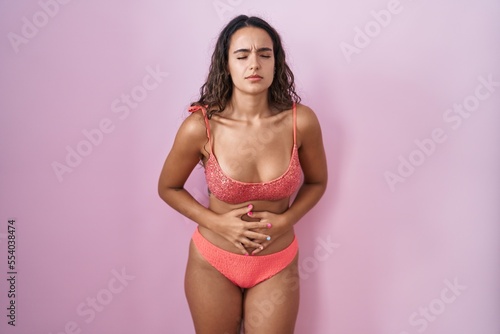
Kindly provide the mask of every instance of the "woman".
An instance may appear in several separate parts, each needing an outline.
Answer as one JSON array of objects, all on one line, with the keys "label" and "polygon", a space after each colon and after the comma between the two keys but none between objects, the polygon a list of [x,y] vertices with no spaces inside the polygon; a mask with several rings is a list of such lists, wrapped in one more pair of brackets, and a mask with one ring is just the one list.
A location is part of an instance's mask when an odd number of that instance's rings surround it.
[{"label": "woman", "polygon": [[[327,180],[326,161],[319,122],[311,109],[299,103],[300,99],[295,92],[293,75],[287,64],[279,35],[268,23],[259,18],[241,15],[233,19],[221,32],[214,51],[207,80],[200,90],[201,98],[190,106],[191,114],[180,127],[162,170],[159,182],[159,196],[173,208],[199,225],[192,238],[185,278],[185,290],[196,333],[238,333],[241,326],[248,333],[271,334],[293,333],[299,305],[298,248],[293,227],[319,200],[325,191]],[[208,208],[201,205],[183,187],[191,172],[200,161],[204,165],[209,194]],[[291,196],[296,192],[296,197],[290,206]]]}]

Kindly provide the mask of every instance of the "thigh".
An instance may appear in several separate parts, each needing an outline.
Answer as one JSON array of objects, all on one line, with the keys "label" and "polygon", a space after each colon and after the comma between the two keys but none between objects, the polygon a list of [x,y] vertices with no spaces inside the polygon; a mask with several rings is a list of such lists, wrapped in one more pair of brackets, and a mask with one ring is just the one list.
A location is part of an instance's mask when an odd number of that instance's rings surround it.
[{"label": "thigh", "polygon": [[197,250],[195,245],[191,241],[188,261],[185,278],[185,291],[195,328],[197,334],[232,334],[239,333],[242,311],[242,291],[206,261]]},{"label": "thigh", "polygon": [[243,304],[244,312],[243,318],[245,331],[245,334],[293,334],[299,307],[299,295],[298,254],[289,266],[274,276],[245,291]]}]

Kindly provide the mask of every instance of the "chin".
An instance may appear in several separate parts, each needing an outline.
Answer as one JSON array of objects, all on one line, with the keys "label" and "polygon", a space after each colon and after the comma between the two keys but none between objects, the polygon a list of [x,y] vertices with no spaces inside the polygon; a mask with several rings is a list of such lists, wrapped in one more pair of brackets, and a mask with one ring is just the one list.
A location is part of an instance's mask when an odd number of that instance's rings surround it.
[{"label": "chin", "polygon": [[264,93],[268,91],[270,87],[270,85],[264,85],[260,84],[262,85],[255,85],[252,87],[251,85],[249,88],[246,84],[244,87],[241,87],[235,86],[236,89],[245,94],[256,95]]}]

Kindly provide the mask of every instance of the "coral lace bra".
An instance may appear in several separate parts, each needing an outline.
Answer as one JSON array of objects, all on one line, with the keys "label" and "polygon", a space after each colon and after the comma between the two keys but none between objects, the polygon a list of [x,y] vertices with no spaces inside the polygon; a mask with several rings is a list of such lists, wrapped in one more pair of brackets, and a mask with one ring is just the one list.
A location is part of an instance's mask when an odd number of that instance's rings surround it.
[{"label": "coral lace bra", "polygon": [[210,155],[205,164],[205,175],[208,188],[210,193],[220,200],[230,204],[236,204],[256,200],[262,200],[273,201],[283,199],[289,197],[298,189],[302,182],[301,178],[302,172],[298,154],[298,149],[296,143],[296,106],[294,102],[293,107],[293,146],[289,165],[286,171],[280,176],[272,180],[264,182],[253,182],[251,183],[238,181],[226,175],[220,166],[213,152],[213,146],[210,134],[210,128],[206,110],[204,107],[196,105],[189,108],[190,113],[198,110],[202,110],[204,116],[207,132],[207,137],[209,141],[211,149]]}]

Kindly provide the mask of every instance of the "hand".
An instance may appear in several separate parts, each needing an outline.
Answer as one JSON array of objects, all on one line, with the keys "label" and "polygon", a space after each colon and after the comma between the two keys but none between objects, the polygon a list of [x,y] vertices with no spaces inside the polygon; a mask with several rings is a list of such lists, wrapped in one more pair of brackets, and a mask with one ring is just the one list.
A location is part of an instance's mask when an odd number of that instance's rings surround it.
[{"label": "hand", "polygon": [[226,213],[220,215],[212,229],[215,232],[223,237],[234,245],[245,255],[249,255],[247,249],[262,248],[261,242],[265,241],[269,236],[269,234],[261,232],[268,230],[267,223],[258,221],[254,222],[249,222],[242,220],[241,216],[248,214],[253,217],[251,211],[253,207],[252,204],[244,207],[232,210]]},{"label": "hand", "polygon": [[253,218],[260,219],[259,222],[264,226],[259,228],[252,228],[252,231],[265,235],[269,236],[270,238],[255,240],[260,244],[251,252],[251,256],[257,254],[272,243],[275,240],[290,230],[292,226],[287,220],[284,215],[280,214],[273,213],[268,211],[261,211],[257,212],[253,212],[247,216]]}]

